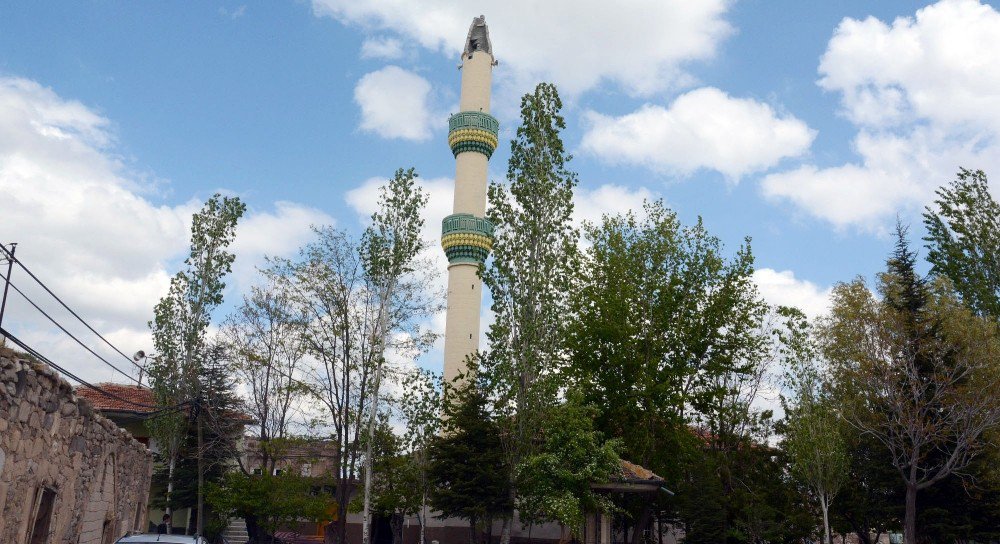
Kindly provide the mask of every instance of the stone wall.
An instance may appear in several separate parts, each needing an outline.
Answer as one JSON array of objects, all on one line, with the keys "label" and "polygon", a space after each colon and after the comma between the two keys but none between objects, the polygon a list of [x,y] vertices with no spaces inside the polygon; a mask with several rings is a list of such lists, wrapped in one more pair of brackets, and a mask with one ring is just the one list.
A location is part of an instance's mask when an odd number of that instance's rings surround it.
[{"label": "stone wall", "polygon": [[95,413],[89,402],[74,395],[71,386],[45,365],[20,359],[9,352],[0,354],[0,542],[7,544],[110,544],[129,530],[144,528],[152,465],[151,452],[111,421]]}]

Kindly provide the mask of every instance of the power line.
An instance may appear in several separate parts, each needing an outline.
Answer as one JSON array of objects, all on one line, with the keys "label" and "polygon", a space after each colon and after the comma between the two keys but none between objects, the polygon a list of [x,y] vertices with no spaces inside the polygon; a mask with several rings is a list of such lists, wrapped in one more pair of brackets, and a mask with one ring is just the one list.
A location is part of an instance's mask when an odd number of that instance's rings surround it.
[{"label": "power line", "polygon": [[43,310],[6,277],[0,274],[0,278],[6,279],[6,284],[12,288],[39,312],[78,344],[101,361],[116,371],[130,380],[134,381],[141,386],[141,382],[105,359],[71,333],[47,313]]},{"label": "power line", "polygon": [[12,262],[16,262],[21,269],[23,270],[49,294],[57,301],[78,320],[106,344],[130,363],[140,369],[140,371],[146,370],[130,357],[124,353],[110,342],[74,311],[19,260],[14,257],[13,251],[9,251],[0,244],[0,248]]},{"label": "power line", "polygon": [[186,406],[191,404],[193,401],[185,401],[169,407],[161,407],[138,402],[130,400],[110,392],[96,385],[90,383],[70,372],[49,359],[30,346],[26,344],[7,330],[0,327],[0,334],[11,341],[29,355],[46,364],[66,376],[76,381],[82,385],[96,391],[105,396],[122,402],[131,405],[138,407],[155,409],[156,411],[144,414],[145,417],[150,417],[164,413],[181,409]]}]

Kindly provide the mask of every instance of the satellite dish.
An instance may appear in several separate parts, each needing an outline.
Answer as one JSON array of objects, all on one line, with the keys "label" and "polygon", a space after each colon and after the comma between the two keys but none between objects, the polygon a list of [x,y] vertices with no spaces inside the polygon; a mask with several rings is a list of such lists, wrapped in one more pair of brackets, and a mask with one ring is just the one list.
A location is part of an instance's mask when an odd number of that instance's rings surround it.
[{"label": "satellite dish", "polygon": [[138,350],[133,356],[133,360],[136,362],[146,358],[146,353],[142,350]]}]

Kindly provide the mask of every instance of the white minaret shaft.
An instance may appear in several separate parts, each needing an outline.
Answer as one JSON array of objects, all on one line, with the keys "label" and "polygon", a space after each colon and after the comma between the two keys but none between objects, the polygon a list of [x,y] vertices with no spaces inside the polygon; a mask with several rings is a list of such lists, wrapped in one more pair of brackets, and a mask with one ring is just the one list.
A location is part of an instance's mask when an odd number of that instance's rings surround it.
[{"label": "white minaret shaft", "polygon": [[485,219],[488,161],[497,145],[498,121],[489,115],[492,71],[495,64],[485,19],[481,16],[474,19],[462,54],[460,112],[449,119],[449,143],[456,160],[454,213],[443,220],[442,245],[449,260],[444,362],[444,378],[450,382],[465,370],[467,357],[476,353],[479,347],[480,315],[482,300],[482,287],[478,272],[479,267],[485,260],[492,246],[493,226]]}]

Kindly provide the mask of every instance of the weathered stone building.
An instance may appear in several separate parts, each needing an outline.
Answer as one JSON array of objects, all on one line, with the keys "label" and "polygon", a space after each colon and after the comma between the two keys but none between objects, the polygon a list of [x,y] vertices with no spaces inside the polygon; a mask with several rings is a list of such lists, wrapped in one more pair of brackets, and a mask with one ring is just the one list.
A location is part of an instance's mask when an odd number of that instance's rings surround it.
[{"label": "weathered stone building", "polygon": [[149,450],[111,421],[95,413],[89,401],[77,397],[68,383],[44,365],[19,358],[9,351],[0,351],[0,542],[7,544],[109,544],[128,531],[145,527],[147,496],[149,490],[152,462]]}]

